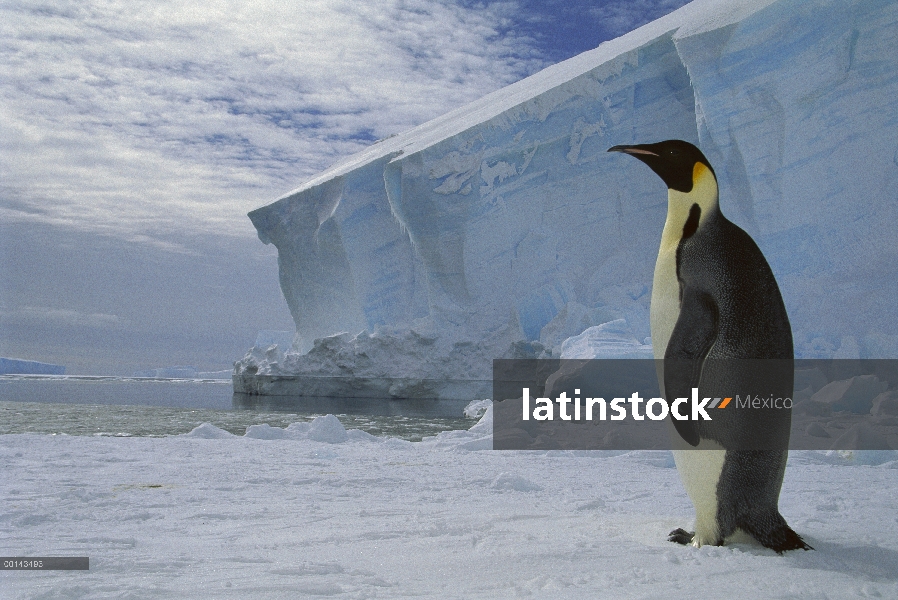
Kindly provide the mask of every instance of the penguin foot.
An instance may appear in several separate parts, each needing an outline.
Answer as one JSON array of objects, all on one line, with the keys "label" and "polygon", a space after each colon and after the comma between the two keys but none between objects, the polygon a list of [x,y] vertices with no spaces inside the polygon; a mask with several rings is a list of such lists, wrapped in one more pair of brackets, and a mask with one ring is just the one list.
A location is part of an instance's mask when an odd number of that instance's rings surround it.
[{"label": "penguin foot", "polygon": [[780,554],[786,551],[802,549],[806,551],[815,549],[808,544],[795,532],[787,526],[762,539],[757,540],[766,547],[771,549]]},{"label": "penguin foot", "polygon": [[677,543],[683,545],[691,544],[694,538],[695,532],[688,532],[681,528],[677,528],[669,533],[668,541]]},{"label": "penguin foot", "polygon": [[763,546],[773,550],[779,554],[791,550],[814,550],[790,527],[778,513],[773,519],[774,523],[771,527],[769,520],[761,519],[755,519],[741,524],[741,528],[752,536]]}]

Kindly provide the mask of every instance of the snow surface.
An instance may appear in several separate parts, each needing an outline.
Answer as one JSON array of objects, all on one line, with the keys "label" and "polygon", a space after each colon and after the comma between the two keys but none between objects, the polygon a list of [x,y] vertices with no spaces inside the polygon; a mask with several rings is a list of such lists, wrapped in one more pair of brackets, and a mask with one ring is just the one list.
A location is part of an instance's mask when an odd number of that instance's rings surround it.
[{"label": "snow surface", "polygon": [[[664,184],[640,163],[605,151],[612,145],[680,138],[700,145],[720,177],[722,212],[752,235],[766,255],[778,279],[791,320],[798,358],[898,358],[898,248],[893,235],[898,215],[898,3],[868,0],[838,2],[697,0],[667,16],[414,129],[378,143],[326,171],[277,202],[249,213],[262,241],[278,247],[281,285],[298,330],[291,354],[309,352],[317,338],[349,332],[330,346],[343,357],[344,373],[353,373],[352,355],[362,360],[373,336],[438,338],[430,352],[451,353],[458,342],[469,345],[471,362],[512,356],[529,342],[531,354],[559,356],[565,341],[591,327],[624,318],[637,341],[650,336],[648,314],[653,270],[666,209]],[[465,361],[435,362],[463,378]],[[254,358],[242,374],[265,373],[268,365]],[[379,376],[389,377],[399,360],[378,362]],[[306,373],[317,362],[295,359],[290,367]],[[433,361],[413,376],[426,380]],[[406,359],[417,361],[414,339]]]},{"label": "snow surface", "polygon": [[4,466],[0,554],[7,556],[89,556],[90,572],[0,572],[2,598],[398,598],[621,598],[696,597],[744,599],[767,598],[898,598],[898,452],[792,453],[779,504],[790,524],[817,550],[779,555],[751,543],[697,549],[666,542],[666,532],[692,521],[692,508],[667,452],[499,452],[491,449],[491,408],[477,425],[467,431],[446,432],[418,443],[375,437],[357,430],[346,431],[333,415],[281,429],[255,424],[239,437],[205,423],[187,435],[165,438],[126,438],[19,435],[0,436],[0,461]]}]

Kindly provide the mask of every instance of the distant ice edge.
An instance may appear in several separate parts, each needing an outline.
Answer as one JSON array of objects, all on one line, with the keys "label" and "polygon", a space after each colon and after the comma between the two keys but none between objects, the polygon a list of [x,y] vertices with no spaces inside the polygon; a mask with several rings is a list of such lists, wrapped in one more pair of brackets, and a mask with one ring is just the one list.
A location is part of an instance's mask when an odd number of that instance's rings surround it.
[{"label": "distant ice edge", "polygon": [[489,381],[492,358],[561,356],[565,345],[589,356],[613,356],[608,339],[583,332],[607,323],[632,346],[649,346],[648,310],[655,256],[666,210],[663,186],[638,163],[605,153],[610,145],[678,138],[700,144],[720,178],[722,211],[754,237],[773,267],[788,307],[799,358],[898,358],[898,249],[892,236],[898,217],[898,59],[891,50],[898,41],[897,4],[868,1],[833,4],[788,0],[755,3],[699,0],[664,18],[347,159],[288,196],[249,214],[261,240],[278,247],[280,282],[298,332],[292,347],[256,347],[234,365],[234,390],[265,394],[265,381],[305,376],[392,381],[386,390],[397,397],[441,397],[453,383]]}]

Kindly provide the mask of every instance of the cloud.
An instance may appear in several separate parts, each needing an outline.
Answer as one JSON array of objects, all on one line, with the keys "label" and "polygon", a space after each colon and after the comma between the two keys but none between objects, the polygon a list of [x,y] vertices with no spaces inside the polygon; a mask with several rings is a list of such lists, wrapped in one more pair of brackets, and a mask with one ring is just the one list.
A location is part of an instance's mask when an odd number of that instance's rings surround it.
[{"label": "cloud", "polygon": [[182,232],[210,231],[228,235],[253,233],[245,213],[289,190],[327,166],[379,139],[409,128],[534,72],[547,63],[532,50],[532,37],[507,29],[516,4],[498,3],[465,7],[437,0],[324,0],[191,3],[129,0],[46,3],[39,0],[0,7],[0,70],[0,207],[6,220],[47,222],[151,243]]},{"label": "cloud", "polygon": [[[290,191],[326,167],[384,137],[399,133],[609,39],[606,24],[616,36],[656,15],[656,5],[645,0],[369,0],[280,0],[179,2],[156,0],[20,0],[0,4],[0,324],[3,353],[68,365],[71,372],[124,374],[158,364],[224,364],[243,353],[259,329],[288,329],[292,322],[278,286],[276,251],[259,243],[246,213]],[[686,0],[663,0],[663,8]]]}]

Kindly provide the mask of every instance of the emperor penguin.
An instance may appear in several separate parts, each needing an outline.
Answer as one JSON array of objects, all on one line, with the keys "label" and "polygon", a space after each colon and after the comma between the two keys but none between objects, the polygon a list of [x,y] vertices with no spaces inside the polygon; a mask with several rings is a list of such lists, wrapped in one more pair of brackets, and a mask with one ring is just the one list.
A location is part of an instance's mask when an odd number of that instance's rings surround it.
[{"label": "emperor penguin", "polygon": [[[654,273],[650,312],[651,335],[662,392],[667,400],[688,396],[694,386],[702,396],[734,397],[744,391],[762,390],[763,397],[792,398],[793,342],[787,312],[771,268],[750,236],[721,213],[718,201],[718,182],[711,164],[697,147],[680,139],[656,143],[614,146],[608,151],[627,153],[649,166],[668,186],[668,208]],[[679,474],[696,511],[695,532],[677,529],[669,533],[669,541],[701,547],[738,540],[743,531],[776,552],[812,548],[787,525],[777,506],[787,460],[792,413],[780,405],[780,409],[732,406],[730,410],[712,410],[712,421],[671,419],[674,429],[674,457]]]}]

